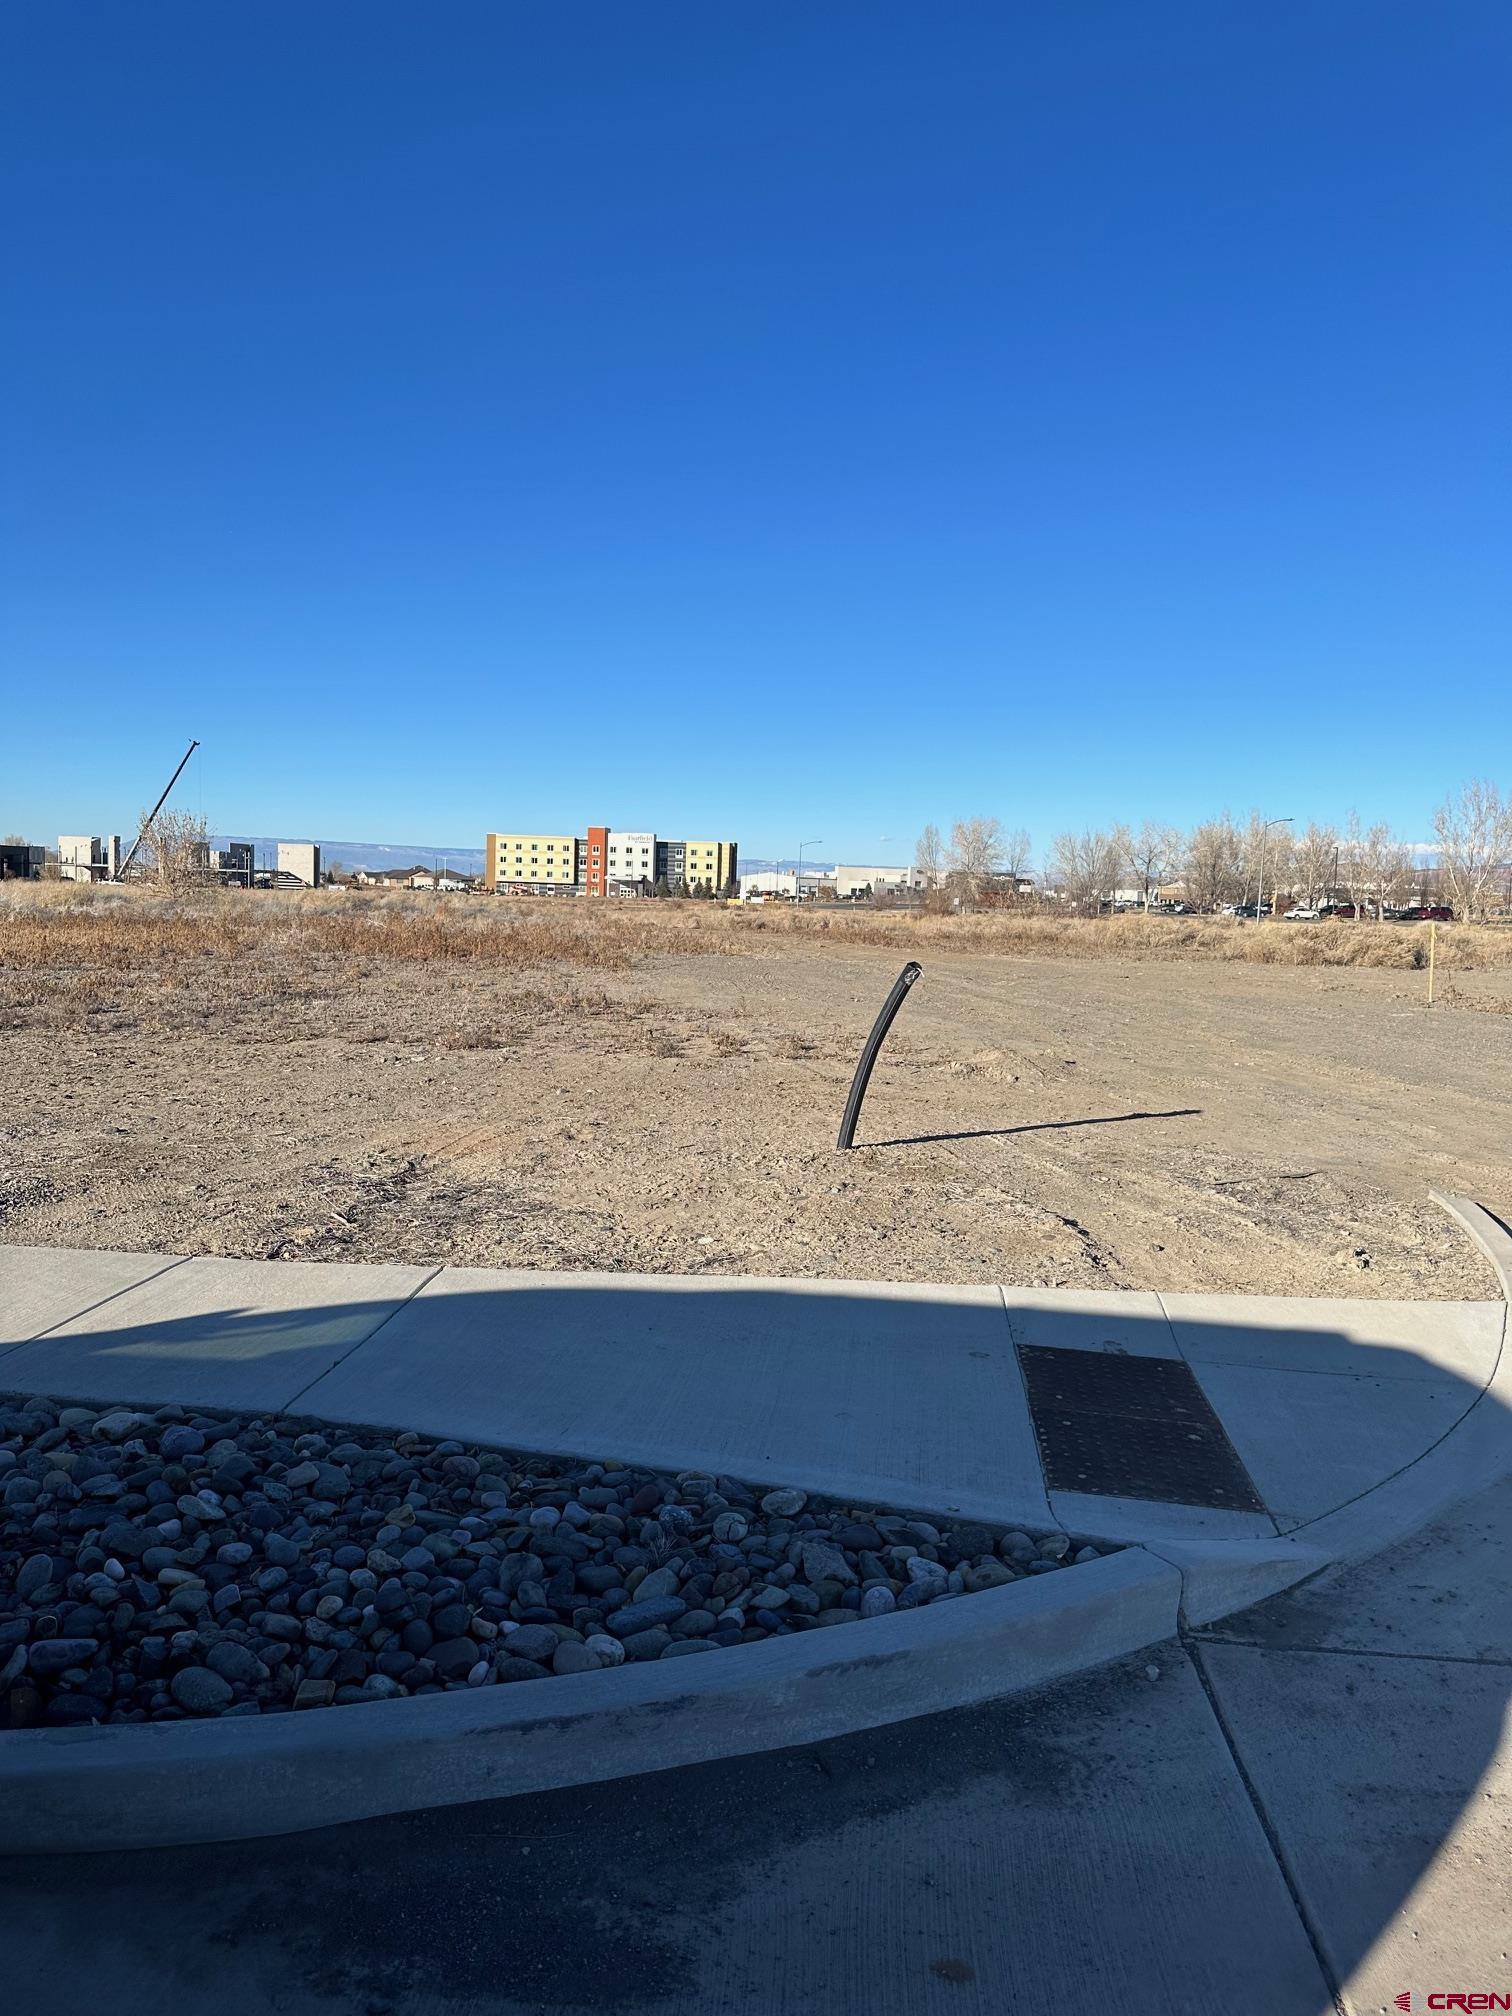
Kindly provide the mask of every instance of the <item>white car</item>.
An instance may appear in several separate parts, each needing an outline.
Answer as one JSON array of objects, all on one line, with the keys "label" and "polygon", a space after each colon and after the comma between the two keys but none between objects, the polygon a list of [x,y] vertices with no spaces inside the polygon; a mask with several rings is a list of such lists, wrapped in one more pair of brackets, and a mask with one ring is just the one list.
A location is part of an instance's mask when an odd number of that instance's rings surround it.
[{"label": "white car", "polygon": [[1304,905],[1297,905],[1285,912],[1283,917],[1288,921],[1315,921],[1320,917],[1320,911],[1315,907]]}]

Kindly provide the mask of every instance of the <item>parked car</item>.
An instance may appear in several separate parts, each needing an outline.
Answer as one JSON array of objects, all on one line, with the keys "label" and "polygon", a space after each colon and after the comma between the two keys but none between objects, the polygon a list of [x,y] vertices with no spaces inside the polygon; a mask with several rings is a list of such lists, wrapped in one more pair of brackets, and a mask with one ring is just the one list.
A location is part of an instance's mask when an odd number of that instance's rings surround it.
[{"label": "parked car", "polygon": [[1284,916],[1287,921],[1311,921],[1319,919],[1321,912],[1316,906],[1301,904],[1292,907],[1285,912]]},{"label": "parked car", "polygon": [[1453,913],[1451,907],[1440,905],[1426,905],[1424,906],[1412,906],[1387,913],[1396,921],[1416,922],[1437,921],[1449,922],[1453,920]]}]

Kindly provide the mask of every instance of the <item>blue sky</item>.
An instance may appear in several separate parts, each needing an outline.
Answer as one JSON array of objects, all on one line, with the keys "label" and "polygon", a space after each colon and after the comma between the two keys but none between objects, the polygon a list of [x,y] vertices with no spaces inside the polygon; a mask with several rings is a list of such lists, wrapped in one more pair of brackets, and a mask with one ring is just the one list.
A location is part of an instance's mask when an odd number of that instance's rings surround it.
[{"label": "blue sky", "polygon": [[1149,813],[1186,823],[1223,807],[1387,819],[1415,839],[1446,789],[1506,761],[1512,11],[1500,0],[1254,0],[1080,0],[1074,6],[455,4],[11,0],[0,19],[5,312],[0,317],[0,828],[43,837],[128,824],[197,734],[190,796],[217,829],[478,845],[483,831],[613,824],[738,837],[749,853],[901,858],[924,821],[990,811],[1046,845],[1055,828]]}]

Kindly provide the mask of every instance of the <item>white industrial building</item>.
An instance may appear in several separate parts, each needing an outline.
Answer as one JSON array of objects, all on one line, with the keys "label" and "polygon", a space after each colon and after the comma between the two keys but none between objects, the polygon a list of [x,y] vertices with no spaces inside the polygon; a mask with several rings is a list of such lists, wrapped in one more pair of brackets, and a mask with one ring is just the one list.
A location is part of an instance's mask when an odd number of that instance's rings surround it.
[{"label": "white industrial building", "polygon": [[[795,870],[764,870],[742,875],[739,880],[740,900],[747,901],[757,898],[797,900],[800,886],[800,876]],[[813,900],[818,894],[822,885],[828,884],[832,879],[826,871],[804,869],[801,876],[803,901]]]},{"label": "white industrial building", "polygon": [[280,876],[289,876],[310,888],[319,887],[321,872],[321,858],[319,844],[278,841],[277,846],[276,870]]},{"label": "white industrial building", "polygon": [[925,876],[912,866],[837,866],[833,876],[837,898],[843,902],[873,895],[921,890],[926,886]]},{"label": "white industrial building", "polygon": [[103,841],[97,836],[59,836],[58,846],[60,878],[71,881],[94,882],[109,880],[119,871],[122,855],[122,843],[119,835],[110,835]]}]

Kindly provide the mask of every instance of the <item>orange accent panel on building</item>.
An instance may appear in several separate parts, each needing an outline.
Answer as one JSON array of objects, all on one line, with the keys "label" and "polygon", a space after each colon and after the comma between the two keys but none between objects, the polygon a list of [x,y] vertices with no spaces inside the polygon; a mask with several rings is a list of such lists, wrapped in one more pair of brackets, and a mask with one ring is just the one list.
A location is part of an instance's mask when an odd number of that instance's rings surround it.
[{"label": "orange accent panel on building", "polygon": [[606,895],[606,873],[608,834],[608,826],[588,826],[584,870],[585,894],[602,896]]}]

